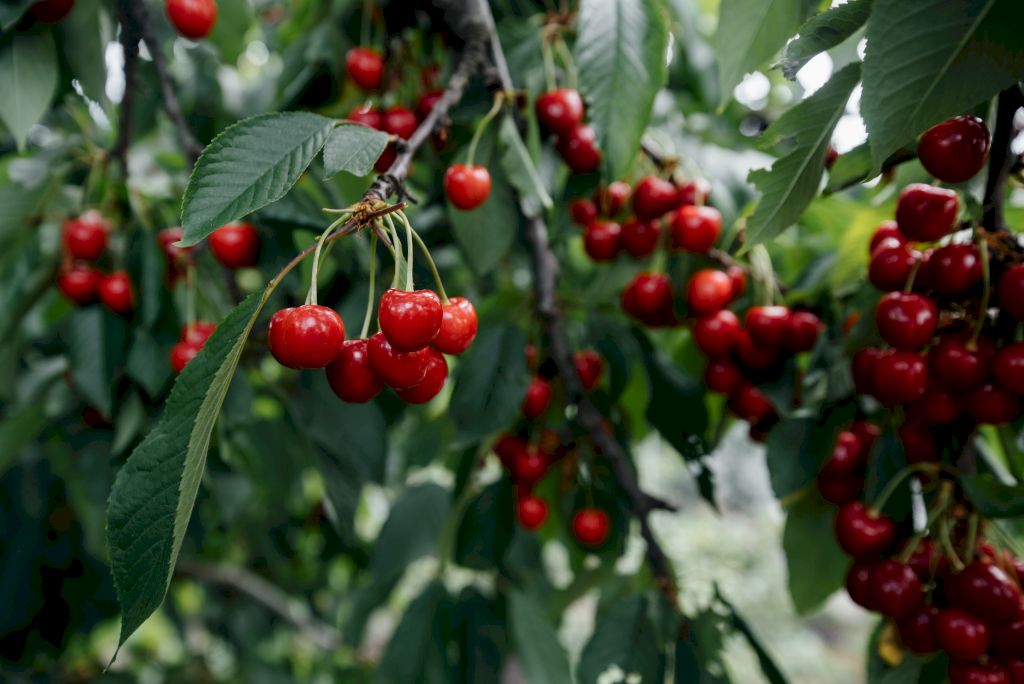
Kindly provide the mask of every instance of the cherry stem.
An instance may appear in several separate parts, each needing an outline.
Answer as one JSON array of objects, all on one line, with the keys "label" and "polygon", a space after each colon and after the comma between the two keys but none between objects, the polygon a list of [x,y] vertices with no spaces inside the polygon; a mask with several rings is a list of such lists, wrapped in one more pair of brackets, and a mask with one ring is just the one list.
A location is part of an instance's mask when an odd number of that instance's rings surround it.
[{"label": "cherry stem", "polygon": [[346,213],[328,226],[317,239],[314,255],[311,277],[311,283],[306,299],[307,304],[317,305],[317,283],[321,258],[322,249],[332,231],[340,225],[348,221],[349,217]]},{"label": "cherry stem", "polygon": [[480,122],[475,131],[469,145],[466,160],[466,165],[472,167],[475,157],[478,145],[484,131],[497,114],[504,102],[504,93],[499,92],[495,94],[491,109],[485,115]]},{"label": "cherry stem", "polygon": [[375,292],[376,285],[375,281],[376,275],[376,255],[378,238],[378,234],[375,230],[371,235],[370,250],[369,279],[369,286],[366,311],[360,334],[360,339],[365,339],[368,333],[374,308]]},{"label": "cherry stem", "polygon": [[943,549],[949,559],[957,572],[961,571],[965,566],[953,546],[950,537],[949,523],[948,518],[943,517],[939,526],[939,539]]},{"label": "cherry stem", "polygon": [[929,514],[924,528],[913,536],[899,556],[900,563],[907,563],[921,542],[929,533],[935,522],[948,506],[952,493],[950,484],[945,482],[939,494],[935,507]]},{"label": "cherry stem", "polygon": [[975,555],[975,551],[979,530],[980,521],[977,512],[970,514],[968,521],[968,533],[965,541],[964,556],[968,562],[972,561]]},{"label": "cherry stem", "polygon": [[972,349],[975,345],[984,327],[987,317],[988,308],[991,295],[990,270],[990,260],[987,242],[982,234],[978,236],[977,243],[982,267],[983,287],[983,293],[981,298],[977,320],[970,340]]},{"label": "cherry stem", "polygon": [[557,86],[555,65],[551,49],[546,36],[542,36],[541,45],[544,68],[545,80],[548,92],[555,90]]},{"label": "cherry stem", "polygon": [[384,221],[388,224],[391,246],[391,251],[394,258],[395,266],[394,272],[390,287],[392,289],[397,289],[400,282],[401,268],[400,264],[405,258],[403,254],[400,239],[398,235],[397,229],[391,217],[387,216]]},{"label": "cherry stem", "polygon": [[555,48],[558,52],[566,71],[568,85],[575,90],[577,89],[578,79],[577,71],[571,53],[568,49],[566,44],[560,35],[556,39],[554,43]]},{"label": "cherry stem", "polygon": [[419,234],[413,230],[412,234],[427,261],[434,278],[442,303],[447,304],[449,299],[444,288],[440,274],[429,250]]},{"label": "cherry stem", "polygon": [[760,244],[755,246],[750,250],[749,257],[753,277],[761,292],[761,300],[764,305],[769,306],[773,304],[775,289],[773,268],[770,256],[765,246]]},{"label": "cherry stem", "polygon": [[923,472],[935,470],[939,468],[938,464],[928,463],[919,463],[909,465],[900,471],[888,482],[871,507],[871,514],[876,517],[898,488],[906,479],[918,472]]},{"label": "cherry stem", "polygon": [[366,46],[370,44],[371,38],[371,16],[373,5],[372,0],[364,0],[362,4],[362,11],[360,31],[360,41],[362,46]]},{"label": "cherry stem", "polygon": [[410,223],[401,212],[396,215],[399,221],[404,224],[406,231],[406,238],[407,242],[406,253],[406,291],[414,291],[414,275],[413,271],[414,257],[414,251],[413,230]]}]

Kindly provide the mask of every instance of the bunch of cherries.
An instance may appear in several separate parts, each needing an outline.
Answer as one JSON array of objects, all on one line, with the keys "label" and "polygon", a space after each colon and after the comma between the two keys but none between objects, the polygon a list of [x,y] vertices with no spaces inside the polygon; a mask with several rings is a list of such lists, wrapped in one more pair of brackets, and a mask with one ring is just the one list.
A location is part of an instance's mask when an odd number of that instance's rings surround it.
[{"label": "bunch of cherries", "polygon": [[592,128],[584,122],[584,102],[578,91],[571,88],[559,88],[540,94],[535,103],[535,113],[542,132],[546,135],[556,137],[556,150],[573,173],[582,174],[592,173],[598,169],[601,159],[601,153],[596,144],[596,135]]},{"label": "bunch of cherries", "polygon": [[67,299],[78,306],[85,306],[99,300],[113,312],[122,316],[128,316],[134,311],[134,295],[132,283],[127,273],[120,270],[105,274],[93,265],[106,253],[110,223],[98,211],[88,211],[80,216],[66,220],[62,232],[62,243],[64,251],[64,265],[57,281],[58,288]]}]

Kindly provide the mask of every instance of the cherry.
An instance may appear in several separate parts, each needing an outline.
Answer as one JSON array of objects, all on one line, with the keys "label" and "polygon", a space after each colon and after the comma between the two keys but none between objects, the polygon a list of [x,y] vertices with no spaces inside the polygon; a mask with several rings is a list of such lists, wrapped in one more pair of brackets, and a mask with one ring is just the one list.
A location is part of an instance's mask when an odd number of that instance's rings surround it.
[{"label": "cherry", "polygon": [[969,415],[978,422],[993,425],[1002,425],[1015,421],[1021,414],[1021,405],[1016,395],[992,383],[987,383],[968,393],[964,399],[964,406]]},{"label": "cherry", "polygon": [[874,372],[877,361],[884,353],[873,346],[860,350],[854,354],[851,360],[851,373],[856,392],[865,395],[875,395]]},{"label": "cherry", "polygon": [[1024,263],[1007,269],[1000,278],[998,288],[999,302],[1002,310],[1008,313],[1014,318],[1020,321],[1024,321]]},{"label": "cherry", "polygon": [[517,506],[517,519],[523,527],[529,530],[535,530],[540,528],[544,523],[548,516],[548,507],[544,500],[534,496],[523,496],[519,498]]},{"label": "cherry", "polygon": [[381,330],[395,352],[413,352],[428,346],[438,335],[443,322],[443,307],[437,294],[430,290],[405,291],[392,288],[388,290],[381,296],[378,317]]},{"label": "cherry", "polygon": [[907,562],[914,570],[922,582],[927,582],[935,578],[943,577],[948,573],[950,565],[949,560],[941,550],[929,539],[923,539],[914,550]]},{"label": "cherry", "polygon": [[104,252],[107,244],[108,226],[106,222],[98,212],[90,211],[80,217],[68,220],[64,223],[63,232],[63,242],[65,249],[72,258],[90,261],[94,261],[100,258]]},{"label": "cherry", "polygon": [[538,122],[543,130],[548,134],[560,136],[568,134],[583,122],[584,108],[583,100],[576,90],[567,88],[561,88],[540,95],[536,100],[535,109]]},{"label": "cherry", "polygon": [[731,301],[733,288],[732,282],[728,275],[721,271],[713,269],[704,269],[695,273],[689,282],[687,295],[690,312],[695,315],[708,314],[723,308]]},{"label": "cherry", "polygon": [[693,334],[695,343],[704,354],[712,358],[725,358],[731,355],[737,346],[742,330],[738,317],[731,310],[724,309],[698,319],[693,326]]},{"label": "cherry", "polygon": [[598,217],[598,209],[596,203],[588,199],[573,199],[569,205],[570,215],[573,222],[581,226],[587,226]]},{"label": "cherry", "polygon": [[419,96],[416,107],[416,113],[418,120],[422,122],[431,112],[443,95],[443,91],[437,90],[433,90],[424,93]]},{"label": "cherry", "polygon": [[837,435],[835,444],[829,457],[819,473],[826,478],[839,478],[853,476],[866,464],[867,453],[857,435],[849,431],[841,431]]},{"label": "cherry", "polygon": [[924,296],[912,293],[890,292],[883,296],[876,307],[876,322],[881,338],[898,350],[913,351],[919,349],[929,342],[936,332],[938,321],[938,308],[932,300]]},{"label": "cherry", "polygon": [[380,53],[370,48],[362,47],[352,47],[346,54],[345,58],[346,70],[349,76],[359,88],[365,91],[374,91],[379,89],[383,83],[384,61]]},{"label": "cherry", "polygon": [[1024,616],[1014,620],[993,625],[992,636],[992,642],[995,649],[1000,655],[1017,659],[1024,659]]},{"label": "cherry", "polygon": [[822,325],[818,317],[812,313],[804,311],[790,312],[785,338],[783,342],[783,347],[793,353],[803,353],[813,349],[822,330]]},{"label": "cherry", "polygon": [[568,132],[560,136],[557,145],[558,152],[572,171],[577,174],[584,174],[596,171],[601,161],[601,154],[596,145],[596,135],[591,127],[587,125],[579,125]]},{"label": "cherry", "polygon": [[552,391],[548,382],[538,377],[534,377],[531,381],[527,389],[522,405],[522,413],[528,420],[532,420],[540,416],[547,411],[550,404]]},{"label": "cherry", "polygon": [[894,522],[884,514],[872,512],[864,503],[854,502],[841,507],[835,519],[835,532],[840,547],[847,553],[856,559],[866,559],[879,556],[889,549],[895,540],[897,530]]},{"label": "cherry", "polygon": [[987,337],[980,337],[972,343],[970,336],[960,334],[942,336],[929,352],[929,365],[931,374],[939,384],[954,392],[966,391],[980,386],[988,376],[995,352],[995,344]]},{"label": "cherry", "polygon": [[182,331],[179,341],[195,346],[202,346],[212,335],[216,329],[216,325],[208,322],[198,321],[186,326]]},{"label": "cherry", "polygon": [[247,223],[229,223],[216,230],[210,235],[209,242],[211,250],[216,258],[225,266],[232,269],[256,266],[260,249],[260,239],[255,227]]},{"label": "cherry", "polygon": [[954,421],[961,413],[961,406],[957,397],[941,387],[931,387],[919,401],[912,405],[912,411],[914,416],[926,425],[945,425]]},{"label": "cherry", "polygon": [[448,376],[448,366],[443,354],[435,349],[429,349],[426,364],[426,371],[423,381],[408,389],[395,391],[397,395],[408,404],[422,404],[428,402],[440,393]]},{"label": "cherry", "polygon": [[640,220],[649,220],[658,218],[670,211],[678,204],[678,192],[676,188],[671,182],[652,176],[645,176],[638,181],[633,192],[632,205],[633,211]]},{"label": "cherry", "polygon": [[620,213],[629,201],[632,190],[628,183],[621,181],[614,181],[605,188],[600,188],[595,192],[594,199],[598,209],[606,216],[615,216]]},{"label": "cherry", "polygon": [[386,173],[394,163],[397,157],[397,152],[394,145],[390,143],[388,143],[381,155],[374,164],[374,170],[380,173]]},{"label": "cherry", "polygon": [[181,373],[189,362],[198,354],[200,347],[186,342],[177,342],[171,349],[169,356],[171,365],[173,370],[176,375]]},{"label": "cherry", "polygon": [[855,603],[868,610],[876,610],[873,574],[876,566],[874,562],[857,561],[852,564],[847,573],[845,583],[848,594]]},{"label": "cherry", "polygon": [[406,107],[396,105],[385,110],[382,116],[382,125],[385,132],[392,134],[403,140],[407,140],[412,137],[418,125],[418,121],[414,112]]},{"label": "cherry", "polygon": [[29,6],[28,11],[37,22],[45,24],[55,24],[60,22],[69,14],[75,4],[75,0],[41,0]]},{"label": "cherry", "polygon": [[601,545],[607,540],[610,530],[610,519],[606,512],[597,508],[583,508],[576,512],[572,519],[572,527],[575,538],[582,544],[589,547],[597,547]]},{"label": "cherry", "polygon": [[100,284],[103,279],[103,275],[100,271],[84,265],[75,265],[64,271],[58,276],[57,285],[63,295],[74,304],[81,306],[95,302],[98,296]]},{"label": "cherry", "polygon": [[731,265],[726,270],[726,274],[730,279],[732,286],[732,298],[735,299],[741,296],[746,291],[747,277],[747,273],[743,268],[737,265]]},{"label": "cherry", "polygon": [[987,653],[989,645],[989,637],[987,625],[981,620],[963,611],[955,609],[942,609],[933,621],[933,631],[937,644],[953,658],[965,661],[976,661]]},{"label": "cherry", "polygon": [[530,488],[547,473],[549,463],[547,459],[539,450],[532,448],[527,448],[516,453],[512,466],[512,474],[517,484]]},{"label": "cherry", "polygon": [[1024,395],[1024,342],[1013,342],[999,349],[995,354],[992,360],[992,375],[1000,386],[1018,395]]},{"label": "cherry", "polygon": [[926,266],[922,266],[927,284],[939,294],[954,295],[966,293],[981,284],[983,275],[980,255],[976,246],[972,244],[948,244],[935,250],[929,259]]},{"label": "cherry", "polygon": [[745,318],[745,326],[753,341],[759,344],[775,348],[781,347],[786,340],[789,329],[790,310],[784,306],[755,306],[748,309]]},{"label": "cherry", "polygon": [[720,236],[722,225],[722,218],[720,213],[712,207],[684,205],[678,208],[672,216],[672,245],[674,249],[700,254],[707,253],[714,245]]},{"label": "cherry", "polygon": [[899,197],[896,210],[896,220],[900,230],[909,240],[927,242],[938,240],[951,232],[954,226],[959,207],[958,197],[955,191],[920,183],[914,183],[904,188]]},{"label": "cherry", "polygon": [[381,113],[371,105],[367,104],[358,107],[350,112],[347,118],[351,121],[358,123],[377,130],[382,130],[383,124]]},{"label": "cherry", "polygon": [[872,252],[869,264],[868,278],[872,285],[881,291],[892,291],[901,290],[906,283],[919,257],[909,246],[890,238],[886,238],[880,242],[877,248]]},{"label": "cherry", "polygon": [[623,293],[622,299],[623,307],[627,313],[648,324],[658,324],[665,316],[667,312],[671,316],[673,309],[673,290],[671,281],[668,276],[662,273],[639,273],[627,286]]},{"label": "cherry", "polygon": [[1012,659],[1004,659],[1002,664],[1005,668],[1010,678],[1010,684],[1024,684],[1024,660]]},{"label": "cherry", "polygon": [[462,354],[475,339],[478,328],[478,318],[474,306],[468,299],[461,297],[453,297],[442,305],[443,318],[439,332],[431,344],[437,349],[445,354],[458,355]]},{"label": "cherry", "polygon": [[923,601],[923,589],[920,581],[911,567],[893,560],[884,560],[875,566],[872,575],[873,602],[877,607],[878,612],[890,618],[898,620],[908,616],[916,609],[920,607]]},{"label": "cherry", "polygon": [[289,307],[276,311],[272,316],[268,326],[268,347],[273,357],[282,365],[291,368],[298,368],[293,362],[285,340],[285,333],[287,326],[287,320],[294,311],[295,307]]},{"label": "cherry", "polygon": [[711,192],[711,187],[707,180],[702,178],[698,178],[681,184],[678,188],[677,193],[677,206],[694,205],[703,205],[709,200]]},{"label": "cherry", "polygon": [[158,232],[157,238],[167,262],[166,280],[172,283],[180,277],[182,269],[186,268],[191,258],[192,249],[188,247],[180,247],[176,244],[183,238],[183,231],[181,227],[171,227]]},{"label": "cherry", "polygon": [[368,355],[368,341],[364,339],[344,340],[338,354],[326,367],[326,377],[331,388],[340,399],[349,403],[366,403],[378,395],[383,388],[383,383],[371,366]]},{"label": "cherry", "polygon": [[635,217],[630,217],[622,224],[621,239],[623,248],[633,257],[640,258],[652,254],[657,246],[661,231],[659,224],[656,220],[643,221]]},{"label": "cherry", "polygon": [[601,357],[596,351],[590,350],[586,350],[575,353],[573,358],[574,364],[584,390],[588,391],[594,388],[599,382],[603,369],[603,362]]},{"label": "cherry", "polygon": [[881,427],[862,420],[852,422],[848,429],[860,440],[863,449],[867,452],[871,447],[875,441],[881,434]]},{"label": "cherry", "polygon": [[603,262],[614,260],[621,248],[621,226],[616,222],[597,220],[587,226],[584,233],[584,246],[587,253],[594,261]]},{"label": "cherry", "polygon": [[983,121],[976,116],[964,115],[949,119],[928,129],[921,137],[917,149],[918,156],[925,169],[938,180],[948,183],[961,183],[973,177],[982,169],[988,156],[990,142],[988,129]]},{"label": "cherry", "polygon": [[729,407],[735,415],[748,422],[756,424],[769,419],[774,416],[775,412],[771,403],[757,387],[748,383],[741,383],[729,396]]},{"label": "cherry", "polygon": [[873,234],[870,240],[868,254],[872,254],[880,244],[883,241],[891,238],[900,244],[904,244],[907,240],[899,230],[897,223],[893,220],[884,220],[878,227]]},{"label": "cherry", "polygon": [[765,370],[772,367],[779,360],[779,354],[777,348],[764,345],[754,340],[748,330],[742,330],[737,334],[736,349],[736,356],[744,367],[754,370]]},{"label": "cherry", "polygon": [[272,317],[268,331],[268,344],[273,355],[282,365],[294,368],[324,368],[340,353],[345,337],[345,328],[341,317],[332,309],[318,305],[308,304],[279,311]]},{"label": "cherry", "polygon": [[203,38],[209,34],[216,21],[218,12],[215,0],[166,0],[166,13],[171,23],[183,37],[195,40]]},{"label": "cherry", "polygon": [[499,459],[505,468],[511,471],[514,463],[520,453],[528,449],[527,443],[521,438],[505,433],[500,436],[493,446],[492,449]]},{"label": "cherry", "polygon": [[933,624],[939,611],[935,606],[925,605],[915,609],[897,623],[897,630],[903,645],[912,652],[920,654],[928,654],[937,651],[938,647],[933,634]]},{"label": "cherry", "polygon": [[819,475],[817,479],[818,490],[824,500],[840,506],[857,501],[863,492],[864,484],[864,479],[859,477],[849,477],[835,478],[823,477]]},{"label": "cherry", "polygon": [[902,444],[906,458],[909,463],[937,462],[939,458],[938,446],[935,440],[925,426],[909,421],[899,427],[897,431]]},{"label": "cherry", "polygon": [[947,673],[950,684],[1012,684],[1009,672],[998,663],[990,662],[986,664],[951,661],[948,666]]},{"label": "cherry", "polygon": [[123,316],[129,316],[134,311],[134,290],[130,279],[127,273],[123,271],[117,271],[106,276],[99,282],[98,291],[100,300],[113,312]]},{"label": "cherry", "polygon": [[921,398],[926,392],[928,385],[928,373],[924,358],[920,354],[904,351],[888,350],[880,354],[873,364],[872,383],[874,396],[886,407],[892,407],[901,404],[908,404]]},{"label": "cherry", "polygon": [[482,205],[487,199],[491,190],[491,177],[487,168],[481,165],[468,166],[463,164],[454,164],[447,169],[444,178],[444,187],[446,194],[453,206],[461,210],[472,210]]},{"label": "cherry", "polygon": [[410,352],[400,352],[394,349],[381,331],[370,337],[367,344],[367,355],[372,369],[384,384],[396,390],[407,390],[419,384],[425,379],[430,354],[429,347]]},{"label": "cherry", "polygon": [[976,561],[970,564],[962,571],[947,580],[944,586],[946,596],[953,606],[970,612],[971,614],[989,621],[998,622],[1014,619],[1018,615],[1021,598],[1021,592],[1006,573],[995,564]]},{"label": "cherry", "polygon": [[743,379],[743,375],[738,367],[729,361],[717,360],[712,359],[708,364],[704,375],[705,383],[710,390],[718,393],[727,395],[733,392]]}]

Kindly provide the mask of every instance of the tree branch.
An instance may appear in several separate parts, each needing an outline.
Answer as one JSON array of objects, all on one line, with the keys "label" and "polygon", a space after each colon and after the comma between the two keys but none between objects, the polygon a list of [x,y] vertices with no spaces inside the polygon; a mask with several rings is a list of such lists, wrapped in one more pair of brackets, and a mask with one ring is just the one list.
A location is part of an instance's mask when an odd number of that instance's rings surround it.
[{"label": "tree branch", "polygon": [[121,27],[119,41],[123,51],[125,88],[120,107],[117,139],[110,156],[121,166],[123,178],[128,179],[128,153],[131,137],[134,96],[136,86],[140,36],[133,21],[129,19],[131,15],[130,0],[117,0],[118,19]]},{"label": "tree branch", "polygon": [[998,98],[995,129],[993,135],[988,169],[982,205],[983,210],[982,224],[985,229],[991,232],[1007,230],[1004,213],[1005,190],[1009,174],[1015,164],[1016,156],[1012,154],[1010,146],[1017,132],[1014,122],[1015,113],[1024,105],[1024,94],[1017,84],[1001,92]]}]

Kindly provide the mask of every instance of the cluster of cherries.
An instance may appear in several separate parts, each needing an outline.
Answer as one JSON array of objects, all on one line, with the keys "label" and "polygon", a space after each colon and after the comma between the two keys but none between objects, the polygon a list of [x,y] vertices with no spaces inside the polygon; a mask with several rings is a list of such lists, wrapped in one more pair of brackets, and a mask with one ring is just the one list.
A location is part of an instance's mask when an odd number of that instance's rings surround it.
[{"label": "cluster of cherries", "polygon": [[65,256],[65,265],[57,280],[58,288],[67,299],[78,306],[89,305],[99,300],[112,311],[123,316],[129,316],[134,310],[134,293],[131,281],[127,273],[120,270],[105,274],[93,265],[105,255],[110,227],[109,223],[98,211],[89,211],[79,216],[65,221],[62,232],[62,240]]},{"label": "cluster of cherries", "polygon": [[598,169],[601,159],[601,153],[596,144],[596,135],[592,128],[584,122],[584,102],[578,91],[571,88],[558,88],[539,95],[535,103],[535,111],[538,122],[543,133],[556,138],[556,150],[573,173],[580,174],[592,173]]}]

